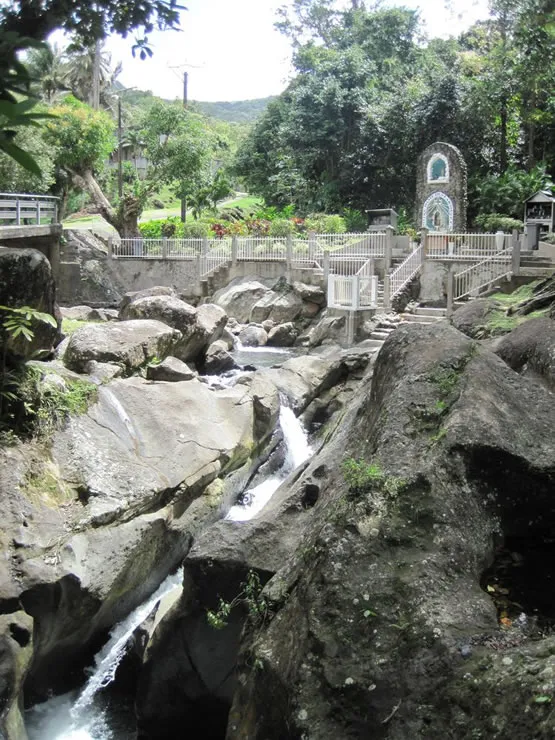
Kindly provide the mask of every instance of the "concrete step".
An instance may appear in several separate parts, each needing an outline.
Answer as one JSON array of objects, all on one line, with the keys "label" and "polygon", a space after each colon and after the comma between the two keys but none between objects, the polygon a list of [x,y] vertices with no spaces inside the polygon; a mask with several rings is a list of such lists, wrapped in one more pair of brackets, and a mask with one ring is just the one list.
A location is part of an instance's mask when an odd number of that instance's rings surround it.
[{"label": "concrete step", "polygon": [[369,348],[373,348],[374,347],[378,349],[382,347],[384,343],[385,340],[371,338],[366,340],[365,339],[364,345]]},{"label": "concrete step", "polygon": [[446,316],[446,308],[436,307],[422,307],[418,306],[413,311],[414,315],[425,316],[437,317],[441,318]]},{"label": "concrete step", "polygon": [[391,332],[388,331],[386,332],[378,330],[373,330],[370,335],[370,339],[380,340],[385,341],[389,336]]},{"label": "concrete step", "polygon": [[444,320],[444,316],[422,315],[417,315],[409,313],[402,313],[402,318],[403,322],[408,323],[410,322],[415,323],[436,323]]}]

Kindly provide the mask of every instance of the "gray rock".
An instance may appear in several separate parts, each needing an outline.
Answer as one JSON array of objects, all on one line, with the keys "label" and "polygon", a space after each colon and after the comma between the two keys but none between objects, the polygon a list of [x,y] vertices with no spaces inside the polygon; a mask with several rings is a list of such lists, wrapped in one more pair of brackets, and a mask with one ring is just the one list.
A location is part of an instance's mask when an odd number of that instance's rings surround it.
[{"label": "gray rock", "polygon": [[60,310],[63,319],[68,319],[82,321],[91,321],[91,314],[93,310],[91,307],[82,305],[82,306],[61,307]]},{"label": "gray rock", "polygon": [[268,288],[259,281],[251,279],[234,281],[225,288],[216,292],[213,297],[213,302],[222,307],[230,317],[234,318],[241,323],[247,323],[250,319],[251,311],[254,305],[264,296],[270,292]]},{"label": "gray rock", "polygon": [[293,288],[296,294],[304,301],[322,306],[326,303],[326,295],[324,289],[320,287],[299,282],[293,283]]},{"label": "gray rock", "polygon": [[347,372],[340,355],[336,354],[333,358],[326,359],[314,356],[302,356],[289,359],[280,367],[261,370],[259,376],[270,380],[289,400],[293,408],[298,412],[302,411],[314,398],[337,383]]},{"label": "gray rock", "polygon": [[344,344],[346,341],[346,320],[345,316],[328,316],[324,314],[315,326],[311,328],[308,336],[309,340],[308,342],[310,347],[314,347],[326,344]]},{"label": "gray rock", "polygon": [[262,322],[262,326],[267,333],[269,333],[274,327],[276,325],[274,320],[270,319],[267,319]]},{"label": "gray rock", "polygon": [[87,229],[63,229],[66,242],[61,251],[62,272],[59,290],[64,302],[70,305],[80,303],[93,306],[117,306],[122,298],[125,288],[118,273],[118,262],[107,258],[107,236]]},{"label": "gray rock", "polygon": [[[522,698],[538,695],[538,676],[550,675],[555,640],[551,635],[539,642],[523,640],[517,628],[507,633],[499,628],[495,604],[480,583],[484,567],[495,558],[495,544],[504,533],[533,538],[553,516],[552,500],[555,409],[548,391],[519,377],[496,357],[447,325],[436,327],[400,326],[379,352],[371,385],[363,386],[325,448],[304,473],[305,483],[318,486],[319,494],[309,514],[295,508],[293,499],[277,520],[268,514],[238,533],[215,526],[227,564],[237,562],[235,574],[228,565],[225,576],[231,583],[251,567],[266,575],[279,568],[263,590],[277,616],[242,641],[240,652],[250,659],[241,663],[226,738],[301,737],[305,732],[325,740],[347,737],[382,737],[395,740],[424,736],[433,740],[449,737],[534,737],[555,732],[555,717],[522,712]],[[224,571],[215,538],[191,552],[191,577],[196,584],[201,571],[214,582]],[[377,465],[383,480],[359,487],[337,462],[349,459]],[[288,558],[278,550],[281,537],[290,530],[286,522],[296,521],[302,535],[294,555]],[[461,640],[472,649],[461,655]],[[441,413],[432,411],[441,400]]]},{"label": "gray rock", "polygon": [[305,301],[302,308],[301,317],[311,319],[315,318],[322,309],[322,305]]},{"label": "gray rock", "polygon": [[209,375],[217,375],[238,368],[238,366],[231,354],[227,350],[227,343],[222,340],[218,340],[210,345],[206,353],[204,364],[204,372]]},{"label": "gray rock", "polygon": [[527,320],[504,337],[503,337],[495,349],[496,354],[504,360],[512,369],[525,375],[540,378],[544,381],[551,390],[555,390],[555,320],[546,317]]},{"label": "gray rock", "polygon": [[268,335],[268,345],[273,346],[279,346],[286,347],[293,346],[298,336],[298,332],[293,323],[289,321],[289,323],[280,324],[271,329]]},{"label": "gray rock", "polygon": [[277,293],[272,291],[263,296],[252,308],[249,320],[258,323],[270,319],[277,324],[291,322],[298,318],[303,309],[303,303],[299,296],[292,291]]},{"label": "gray rock", "polygon": [[264,346],[267,342],[268,336],[267,334],[261,325],[251,324],[243,328],[238,335],[239,340],[243,346],[248,347]]},{"label": "gray rock", "polygon": [[136,320],[132,321],[111,322],[104,324],[93,324],[80,328],[72,335],[64,356],[64,362],[67,367],[78,372],[86,372],[86,364],[92,360],[99,362],[121,364],[129,372],[138,368],[151,358],[155,356],[162,359],[172,352],[173,348],[181,338],[181,333],[158,321]]},{"label": "gray rock", "polygon": [[487,327],[488,318],[499,304],[491,298],[482,298],[468,301],[465,305],[460,307],[455,310],[451,317],[451,322],[456,329],[473,338],[484,338],[493,334]]},{"label": "gray rock", "polygon": [[92,308],[90,316],[91,320],[96,321],[113,321],[118,320],[119,316],[119,312],[117,309],[103,308]]},{"label": "gray rock", "polygon": [[[7,354],[23,359],[30,358],[40,352],[50,354],[61,339],[61,318],[56,302],[56,288],[49,261],[42,253],[34,249],[12,249],[0,248],[0,305],[15,308],[28,306],[38,311],[49,314],[57,319],[57,326],[52,326],[43,321],[33,320],[32,324],[33,338],[28,342],[22,335],[15,339],[8,338]],[[0,337],[0,353],[3,350]]]},{"label": "gray rock", "polygon": [[197,377],[197,373],[189,368],[187,364],[175,357],[169,356],[164,359],[160,364],[149,364],[146,369],[146,377],[150,380],[176,382],[192,380]]},{"label": "gray rock", "polygon": [[196,321],[197,309],[181,300],[174,295],[158,295],[152,295],[135,297],[120,309],[119,318],[123,320],[138,319],[144,319],[160,321],[175,329],[179,330],[183,335],[189,334]]},{"label": "gray rock", "polygon": [[167,296],[176,297],[175,290],[169,286],[154,286],[154,287],[137,291],[126,292],[121,300],[119,308],[120,318],[126,318],[123,314],[128,305],[143,298],[159,296]]},{"label": "gray rock", "polygon": [[226,346],[226,350],[232,350],[235,345],[235,337],[233,333],[229,330],[227,324],[222,333],[219,341],[224,341]]},{"label": "gray rock", "polygon": [[24,681],[33,657],[33,619],[23,611],[15,611],[10,614],[1,614],[0,619],[0,698],[2,705],[2,712],[0,716],[0,735],[7,740],[26,740],[27,736],[24,723],[22,696]]},{"label": "gray rock", "polygon": [[99,362],[92,360],[85,364],[84,368],[84,372],[89,375],[95,380],[101,383],[105,383],[123,375],[123,369],[119,364]]}]

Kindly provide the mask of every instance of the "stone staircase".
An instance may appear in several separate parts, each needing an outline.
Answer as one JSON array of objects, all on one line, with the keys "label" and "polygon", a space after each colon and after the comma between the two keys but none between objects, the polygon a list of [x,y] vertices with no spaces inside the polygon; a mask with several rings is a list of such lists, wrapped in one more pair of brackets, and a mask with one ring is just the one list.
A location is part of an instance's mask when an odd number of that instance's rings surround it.
[{"label": "stone staircase", "polygon": [[402,325],[414,323],[428,325],[446,321],[446,308],[434,308],[415,306],[414,308],[401,314],[386,314],[381,317],[378,323],[364,343],[365,347],[374,347],[379,350],[391,333],[397,328]]}]

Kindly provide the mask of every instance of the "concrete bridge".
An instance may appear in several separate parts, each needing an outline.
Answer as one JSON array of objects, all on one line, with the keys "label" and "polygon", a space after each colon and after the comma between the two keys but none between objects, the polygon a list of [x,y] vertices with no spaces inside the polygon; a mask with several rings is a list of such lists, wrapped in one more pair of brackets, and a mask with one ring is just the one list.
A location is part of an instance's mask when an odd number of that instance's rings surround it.
[{"label": "concrete bridge", "polygon": [[60,256],[60,241],[63,229],[62,224],[58,222],[58,198],[52,196],[5,193],[0,193],[0,248],[33,248],[43,253],[50,261],[55,278],[59,277]]}]

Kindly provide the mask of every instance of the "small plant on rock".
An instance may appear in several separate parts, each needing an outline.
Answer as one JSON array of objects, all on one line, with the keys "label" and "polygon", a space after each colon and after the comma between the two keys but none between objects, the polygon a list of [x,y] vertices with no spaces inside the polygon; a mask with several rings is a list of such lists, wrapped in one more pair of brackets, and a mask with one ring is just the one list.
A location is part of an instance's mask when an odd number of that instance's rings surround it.
[{"label": "small plant on rock", "polygon": [[258,575],[254,570],[249,570],[246,581],[241,584],[239,593],[232,601],[228,602],[220,598],[217,610],[207,610],[207,617],[208,624],[215,629],[222,629],[227,626],[232,610],[241,605],[247,608],[249,622],[253,624],[258,624],[265,620],[269,613],[269,604],[265,596],[262,595],[262,586]]}]

